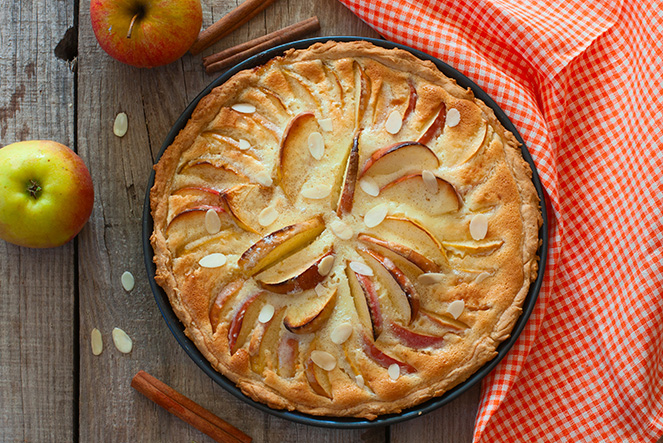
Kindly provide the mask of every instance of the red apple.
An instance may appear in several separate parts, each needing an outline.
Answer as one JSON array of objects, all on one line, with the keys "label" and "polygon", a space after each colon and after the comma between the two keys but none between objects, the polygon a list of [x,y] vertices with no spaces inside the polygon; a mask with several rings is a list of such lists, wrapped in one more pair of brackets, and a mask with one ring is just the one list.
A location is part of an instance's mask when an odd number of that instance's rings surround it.
[{"label": "red apple", "polygon": [[14,143],[0,149],[0,238],[14,244],[35,248],[57,247],[66,243],[78,234],[91,214],[94,198],[93,186],[90,174],[80,157],[67,147],[54,141],[35,140]]},{"label": "red apple", "polygon": [[180,58],[186,52],[196,39],[200,31],[202,23],[202,11],[200,0],[91,0],[90,13],[93,30],[100,45],[110,56],[124,63],[138,67],[154,67],[168,64]]}]

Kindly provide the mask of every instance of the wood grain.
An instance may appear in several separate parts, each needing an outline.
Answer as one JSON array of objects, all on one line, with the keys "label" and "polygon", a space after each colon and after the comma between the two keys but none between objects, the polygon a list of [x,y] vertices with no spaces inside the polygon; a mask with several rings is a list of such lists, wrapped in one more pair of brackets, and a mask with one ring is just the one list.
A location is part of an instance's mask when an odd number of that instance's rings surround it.
[{"label": "wood grain", "polygon": [[[0,441],[72,441],[74,428],[75,372],[74,330],[76,318],[75,311],[74,244],[50,250],[38,250],[22,248],[0,241],[0,299],[2,303],[0,320]],[[74,92],[74,77],[67,63],[56,58],[52,51],[67,29],[73,25],[73,3],[36,0],[32,2],[3,2],[0,12],[0,117],[0,145],[4,146],[15,141],[34,139],[53,139],[74,148],[73,102]]]}]

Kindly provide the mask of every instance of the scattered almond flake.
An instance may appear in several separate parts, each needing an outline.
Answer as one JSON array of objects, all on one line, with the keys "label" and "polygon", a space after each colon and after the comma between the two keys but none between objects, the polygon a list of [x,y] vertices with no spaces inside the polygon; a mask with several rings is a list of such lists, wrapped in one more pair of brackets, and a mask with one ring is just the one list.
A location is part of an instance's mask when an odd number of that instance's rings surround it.
[{"label": "scattered almond flake", "polygon": [[365,383],[364,380],[363,376],[360,374],[355,377],[357,385],[359,388],[363,388]]},{"label": "scattered almond flake", "polygon": [[343,322],[334,328],[331,334],[331,341],[336,344],[341,344],[345,342],[351,335],[353,331],[353,325],[349,322]]},{"label": "scattered almond flake", "polygon": [[488,219],[486,215],[482,214],[476,214],[471,220],[469,226],[470,234],[474,240],[480,240],[484,239],[487,233],[488,223]]},{"label": "scattered almond flake", "polygon": [[480,283],[487,279],[487,278],[491,276],[491,274],[487,272],[483,271],[485,272],[481,272],[475,279],[475,283]]},{"label": "scattered almond flake", "polygon": [[123,137],[127,133],[128,127],[128,117],[126,113],[120,111],[116,116],[113,127],[114,134],[118,137]]},{"label": "scattered almond flake", "polygon": [[392,380],[396,380],[399,378],[400,374],[400,367],[398,364],[394,363],[389,366],[388,371],[389,376]]},{"label": "scattered almond flake", "polygon": [[318,122],[322,130],[326,132],[330,132],[333,131],[333,120],[330,118],[326,118],[318,120]]},{"label": "scattered almond flake", "polygon": [[228,261],[225,255],[221,253],[213,253],[204,257],[199,260],[199,266],[206,268],[215,268],[223,266]]},{"label": "scattered almond flake", "polygon": [[315,286],[314,290],[317,296],[321,297],[325,294],[327,290],[325,286],[319,283]]},{"label": "scattered almond flake", "polygon": [[349,240],[355,234],[349,224],[339,220],[336,220],[330,223],[330,228],[333,234],[342,240]]},{"label": "scattered almond flake", "polygon": [[350,261],[349,266],[352,270],[358,274],[368,276],[373,276],[373,269],[364,263],[356,261]]},{"label": "scattered almond flake", "polygon": [[205,216],[205,225],[206,231],[210,234],[216,234],[220,231],[221,227],[221,221],[215,209],[208,209]]},{"label": "scattered almond flake", "polygon": [[271,177],[270,173],[265,170],[262,170],[255,174],[255,180],[260,184],[267,187],[271,186],[273,183],[272,177]]},{"label": "scattered almond flake", "polygon": [[371,177],[364,177],[359,181],[359,185],[362,190],[367,194],[371,196],[375,197],[379,195],[380,189],[376,181]]},{"label": "scattered almond flake", "polygon": [[335,259],[334,255],[327,255],[321,260],[317,267],[318,273],[322,276],[326,276],[331,270],[334,263]]},{"label": "scattered almond flake", "polygon": [[417,280],[419,284],[426,285],[431,285],[439,283],[444,279],[445,275],[440,273],[425,273],[418,276]]},{"label": "scattered almond flake", "polygon": [[114,328],[112,331],[112,336],[115,347],[121,352],[126,354],[131,352],[133,345],[131,338],[126,334],[126,332],[119,328]]},{"label": "scattered almond flake", "polygon": [[447,313],[451,314],[456,320],[461,315],[464,310],[465,305],[463,300],[456,300],[452,302],[451,302],[447,308]]},{"label": "scattered almond flake", "polygon": [[129,292],[133,290],[135,284],[135,280],[133,275],[129,271],[125,271],[122,275],[121,278],[121,282],[123,287],[125,291]]},{"label": "scattered almond flake", "polygon": [[388,209],[386,204],[379,204],[371,209],[365,214],[364,218],[364,222],[367,227],[372,228],[378,226],[384,220],[388,213]]},{"label": "scattered almond flake", "polygon": [[323,199],[329,196],[331,192],[331,186],[324,184],[318,184],[320,185],[315,185],[301,190],[301,194],[306,198],[311,199]]},{"label": "scattered almond flake", "polygon": [[425,187],[427,191],[433,194],[438,194],[438,183],[437,178],[432,171],[428,170],[422,170],[422,179]]},{"label": "scattered almond flake", "polygon": [[270,205],[262,210],[259,215],[258,221],[261,226],[266,227],[270,225],[275,222],[278,217],[279,213],[273,205]]},{"label": "scattered almond flake", "polygon": [[249,141],[245,139],[239,139],[239,149],[242,150],[247,150],[251,148],[251,145]]},{"label": "scattered almond flake", "polygon": [[103,350],[103,341],[101,333],[97,328],[93,328],[91,332],[91,346],[93,355],[97,356],[101,354]]},{"label": "scattered almond flake", "polygon": [[245,103],[239,103],[232,105],[232,109],[240,113],[250,114],[255,112],[256,110],[255,106],[251,104]]},{"label": "scattered almond flake", "polygon": [[385,123],[385,128],[387,132],[393,135],[397,134],[401,130],[402,124],[402,117],[399,111],[393,110],[389,115]]},{"label": "scattered almond flake", "polygon": [[258,317],[258,321],[261,323],[266,323],[272,319],[275,311],[274,305],[268,303],[263,306],[263,307],[260,312]]},{"label": "scattered almond flake", "polygon": [[336,366],[336,360],[334,356],[329,353],[325,351],[314,350],[311,354],[311,358],[314,363],[321,368],[327,371],[333,370]]},{"label": "scattered almond flake", "polygon": [[312,132],[308,138],[308,148],[311,155],[314,159],[319,160],[323,157],[324,153],[325,146],[324,144],[324,140],[322,136],[319,132]]},{"label": "scattered almond flake", "polygon": [[454,127],[458,125],[460,121],[460,116],[461,118],[460,112],[455,108],[451,108],[447,111],[446,120],[446,125],[449,127]]}]

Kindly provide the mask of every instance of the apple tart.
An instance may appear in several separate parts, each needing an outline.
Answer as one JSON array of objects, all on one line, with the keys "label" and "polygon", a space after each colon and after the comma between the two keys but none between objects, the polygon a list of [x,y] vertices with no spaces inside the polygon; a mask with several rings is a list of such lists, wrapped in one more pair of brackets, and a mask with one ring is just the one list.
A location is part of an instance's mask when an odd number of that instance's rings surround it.
[{"label": "apple tart", "polygon": [[523,159],[514,136],[501,126],[491,109],[428,63],[400,49],[384,49],[365,42],[328,42],[289,52],[253,69],[239,72],[201,99],[187,124],[158,161],[151,201],[156,277],[190,338],[218,371],[237,384],[246,395],[271,407],[318,415],[374,418],[382,414],[395,413],[443,393],[463,381],[496,355],[496,347],[509,336],[537,270],[538,230],[542,222],[531,170]]}]

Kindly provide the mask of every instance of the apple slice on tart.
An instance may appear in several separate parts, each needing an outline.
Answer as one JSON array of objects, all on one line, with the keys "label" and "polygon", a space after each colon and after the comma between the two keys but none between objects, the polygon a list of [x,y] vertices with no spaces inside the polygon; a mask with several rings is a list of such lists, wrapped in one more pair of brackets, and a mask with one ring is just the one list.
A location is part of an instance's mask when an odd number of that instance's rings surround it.
[{"label": "apple slice on tart", "polygon": [[265,228],[260,224],[259,213],[255,208],[265,208],[269,206],[272,200],[273,194],[273,190],[258,184],[248,183],[234,186],[224,191],[223,196],[229,210],[241,226],[245,227],[246,230],[257,233],[261,232]]},{"label": "apple slice on tart", "polygon": [[277,168],[278,181],[286,197],[292,202],[296,201],[303,186],[308,181],[310,169],[307,166],[312,159],[309,147],[309,137],[315,133],[320,134],[322,133],[317,120],[313,112],[303,112],[293,117],[288,124],[284,132],[280,146],[279,161]]},{"label": "apple slice on tart", "polygon": [[231,355],[235,354],[238,349],[242,347],[253,330],[258,319],[261,310],[266,302],[260,291],[247,297],[236,310],[230,322],[228,329],[228,345]]},{"label": "apple slice on tart", "polygon": [[280,376],[288,378],[295,376],[299,365],[299,340],[292,334],[282,334],[278,347],[278,366],[277,371]]},{"label": "apple slice on tart", "polygon": [[324,297],[316,297],[311,299],[306,303],[293,305],[289,307],[283,320],[284,327],[291,332],[298,334],[306,334],[314,332],[324,326],[331,315],[336,305],[337,297],[337,288],[333,288],[325,292]]},{"label": "apple slice on tart", "polygon": [[358,273],[354,271],[348,266],[346,266],[346,274],[350,290],[359,319],[365,330],[370,331],[374,341],[382,333],[383,317],[378,293],[373,278]]},{"label": "apple slice on tart", "polygon": [[440,272],[441,268],[438,264],[411,248],[402,244],[392,241],[386,241],[372,235],[361,233],[357,237],[358,240],[366,244],[378,246],[382,247],[404,258],[413,264],[422,271],[434,273]]},{"label": "apple slice on tart", "polygon": [[[366,230],[363,234],[394,244],[392,248],[400,251],[392,251],[402,256],[409,253],[406,248],[411,249],[439,266],[444,267],[448,266],[448,261],[446,252],[441,243],[432,232],[419,222],[411,218],[401,215],[389,215],[377,226]],[[370,241],[367,237],[363,237],[362,242]],[[430,266],[424,264],[420,262],[421,266]]]},{"label": "apple slice on tart", "polygon": [[336,213],[340,217],[351,212],[352,210],[357,179],[359,163],[359,139],[360,133],[357,133],[353,139],[352,147],[348,156],[345,170],[343,176],[341,186],[336,186],[335,189],[340,189],[340,195],[338,199]]},{"label": "apple slice on tart", "polygon": [[[420,303],[420,298],[418,292],[406,274],[389,258],[372,249],[364,248],[358,249],[365,255],[370,257],[378,263],[389,274],[400,290],[395,290],[389,291],[391,298],[395,305],[396,310],[399,311],[405,323],[410,324],[417,315]],[[400,294],[404,294],[407,304],[403,304]]]},{"label": "apple slice on tart", "polygon": [[238,265],[241,271],[249,275],[254,275],[262,270],[274,265],[277,261],[285,258],[309,244],[323,231],[325,227],[324,222],[321,215],[307,220],[290,225],[269,234],[261,239],[246,250],[241,256],[238,261]]},{"label": "apple slice on tart", "polygon": [[321,267],[328,267],[328,263],[331,258],[333,264],[334,257],[333,252],[329,251],[316,259],[311,263],[310,262],[301,267],[297,268],[285,277],[280,277],[276,280],[266,280],[259,276],[258,283],[262,288],[268,291],[281,294],[286,294],[297,293],[312,289],[324,280],[329,270]]},{"label": "apple slice on tart", "polygon": [[417,213],[431,217],[435,217],[460,210],[461,200],[453,185],[441,178],[430,174],[427,179],[426,173],[419,172],[402,176],[384,185],[380,190],[379,198],[395,202],[410,208]]},{"label": "apple slice on tart", "polygon": [[359,174],[359,178],[366,177],[372,177],[380,188],[400,177],[419,172],[423,170],[435,170],[440,166],[440,162],[436,154],[424,144],[412,141],[405,141],[396,143],[392,145],[386,146],[373,152],[363,165]]},{"label": "apple slice on tart", "polygon": [[277,347],[281,336],[281,325],[286,307],[282,307],[273,313],[272,317],[264,323],[259,321],[258,326],[252,337],[252,343],[253,349],[249,350],[251,366],[254,373],[258,374],[262,374],[266,368],[275,370],[278,365],[278,357],[274,351]]},{"label": "apple slice on tart", "polygon": [[316,394],[327,398],[331,400],[333,398],[331,381],[327,372],[316,364],[310,356],[306,361],[305,375],[310,387]]},{"label": "apple slice on tart", "polygon": [[233,299],[239,292],[243,286],[245,280],[235,280],[224,286],[214,300],[210,308],[209,316],[212,333],[214,334],[222,320],[225,312],[231,308]]}]

